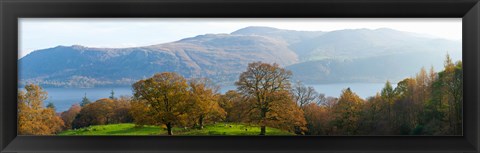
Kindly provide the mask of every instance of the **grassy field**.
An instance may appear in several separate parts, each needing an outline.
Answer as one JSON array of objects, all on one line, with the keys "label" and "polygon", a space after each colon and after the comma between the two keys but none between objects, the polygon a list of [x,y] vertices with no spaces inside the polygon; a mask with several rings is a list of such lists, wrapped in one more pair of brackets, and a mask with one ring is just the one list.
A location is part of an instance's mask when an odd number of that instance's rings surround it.
[{"label": "grassy field", "polygon": [[59,135],[157,135],[166,133],[166,131],[162,130],[160,130],[160,127],[156,126],[146,126],[138,128],[134,124],[126,123],[124,124],[117,124],[101,125],[97,125],[84,128],[75,130],[69,130],[61,132]]},{"label": "grassy field", "polygon": [[[75,130],[69,130],[61,132],[59,135],[166,135],[166,130],[157,126],[153,126],[135,127],[135,125],[130,123],[125,123],[122,124],[97,125]],[[174,135],[195,135],[199,136],[206,135],[258,135],[260,132],[260,127],[256,126],[236,123],[218,123],[216,124],[207,125],[202,129],[192,129],[174,128],[173,131]],[[274,128],[267,127],[266,135],[295,135],[289,132]]]}]

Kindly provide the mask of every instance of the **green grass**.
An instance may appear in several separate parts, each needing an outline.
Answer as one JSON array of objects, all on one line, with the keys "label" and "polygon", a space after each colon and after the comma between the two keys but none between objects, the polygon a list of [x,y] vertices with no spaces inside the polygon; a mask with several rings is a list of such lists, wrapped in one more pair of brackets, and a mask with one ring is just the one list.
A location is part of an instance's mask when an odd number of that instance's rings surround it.
[{"label": "green grass", "polygon": [[[69,130],[61,132],[59,135],[166,135],[166,130],[157,126],[151,126],[135,127],[135,125],[130,123],[125,123],[122,124],[97,125],[75,130]],[[243,124],[239,123],[219,123],[215,124],[207,125],[202,129],[192,129],[174,128],[173,131],[174,135],[195,135],[197,136],[208,135],[259,135],[260,131],[260,127],[259,126]],[[289,132],[274,128],[267,127],[266,135],[295,135]]]},{"label": "green grass", "polygon": [[160,129],[160,127],[156,126],[135,127],[135,125],[130,123],[126,123],[122,124],[98,125],[90,126],[88,127],[75,130],[69,130],[59,133],[59,135],[159,135],[164,134],[167,132],[165,131]]},{"label": "green grass", "polygon": [[[260,127],[252,125],[250,126],[246,124],[232,123],[216,123],[218,124],[207,125],[202,129],[194,129],[181,133],[178,134],[180,135],[259,135],[260,131]],[[267,127],[266,130],[266,135],[293,135],[295,134],[285,131],[283,131],[279,129]]]}]

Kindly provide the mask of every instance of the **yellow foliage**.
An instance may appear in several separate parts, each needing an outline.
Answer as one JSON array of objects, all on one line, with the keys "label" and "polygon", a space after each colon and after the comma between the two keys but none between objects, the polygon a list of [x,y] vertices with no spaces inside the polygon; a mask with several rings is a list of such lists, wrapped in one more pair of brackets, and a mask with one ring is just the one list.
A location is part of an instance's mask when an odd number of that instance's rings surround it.
[{"label": "yellow foliage", "polygon": [[56,115],[54,109],[44,108],[43,103],[47,96],[47,92],[43,91],[43,89],[36,85],[30,84],[25,86],[26,92],[22,91],[18,92],[18,135],[49,135],[54,134],[62,130],[64,123],[60,117]]}]

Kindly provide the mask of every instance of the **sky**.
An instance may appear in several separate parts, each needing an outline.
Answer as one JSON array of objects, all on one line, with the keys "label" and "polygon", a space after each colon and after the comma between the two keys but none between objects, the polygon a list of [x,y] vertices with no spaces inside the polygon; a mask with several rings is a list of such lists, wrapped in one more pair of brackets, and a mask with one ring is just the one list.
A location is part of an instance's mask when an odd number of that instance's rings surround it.
[{"label": "sky", "polygon": [[35,50],[50,48],[61,45],[65,46],[78,45],[94,47],[119,48],[145,46],[170,42],[203,34],[208,34],[229,33],[242,28],[250,26],[264,26],[282,29],[309,31],[330,31],[348,29],[358,29],[365,28],[369,29],[388,28],[403,31],[429,35],[435,37],[461,41],[462,33],[462,18],[342,18],[236,18],[238,19],[230,18],[19,18],[19,58],[20,58]]}]

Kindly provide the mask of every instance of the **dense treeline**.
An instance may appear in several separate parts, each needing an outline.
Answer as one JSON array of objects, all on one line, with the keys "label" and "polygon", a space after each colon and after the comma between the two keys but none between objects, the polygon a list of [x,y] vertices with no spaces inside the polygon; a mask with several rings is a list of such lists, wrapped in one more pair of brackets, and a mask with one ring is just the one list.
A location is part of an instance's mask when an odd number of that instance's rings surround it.
[{"label": "dense treeline", "polygon": [[138,81],[132,85],[133,91],[133,97],[124,97],[116,98],[113,91],[110,97],[92,102],[85,96],[80,104],[75,104],[69,110],[55,115],[54,105],[43,107],[43,101],[47,98],[46,93],[37,85],[26,85],[26,92],[19,91],[19,133],[29,135],[41,135],[54,134],[67,129],[76,129],[93,125],[97,125],[121,123],[134,123],[138,126],[149,125],[155,125],[163,127],[169,135],[174,135],[173,131],[174,127],[202,129],[204,125],[219,122],[229,122],[246,123],[260,126],[260,135],[268,134],[266,128],[273,127],[285,130],[300,135],[458,135],[462,133],[463,74],[461,61],[454,63],[447,54],[443,70],[437,73],[431,68],[429,73],[423,68],[413,77],[398,82],[395,88],[387,81],[383,89],[374,96],[364,99],[360,98],[356,93],[349,88],[344,89],[338,98],[328,97],[315,91],[313,87],[304,86],[301,82],[291,83],[291,72],[282,68],[278,65],[259,62],[250,63],[246,69],[235,83],[237,90],[231,90],[222,95],[218,91],[219,87],[214,85],[210,79],[187,79],[176,73],[166,72],[156,74],[150,78]]},{"label": "dense treeline", "polygon": [[[405,79],[399,82],[395,88],[387,81],[384,87],[377,95],[363,100],[350,89],[346,88],[338,99],[328,98],[314,94],[307,94],[310,90],[303,90],[303,97],[296,99],[318,99],[309,101],[296,100],[304,111],[308,129],[308,134],[317,135],[462,135],[462,129],[463,78],[462,67],[462,62],[454,63],[447,54],[444,66],[444,70],[438,73],[434,72],[432,67],[428,73],[423,67],[415,77]],[[319,103],[313,103],[316,101],[323,101]]]},{"label": "dense treeline", "polygon": [[[73,129],[85,127],[92,125],[99,125],[121,123],[128,123],[134,121],[129,113],[130,107],[130,101],[127,97],[122,97],[118,99],[106,98],[100,99],[92,103],[86,105],[82,107],[75,117],[73,121],[69,122],[65,120],[65,123],[69,124]],[[66,112],[69,112],[72,108],[71,109]]]}]

